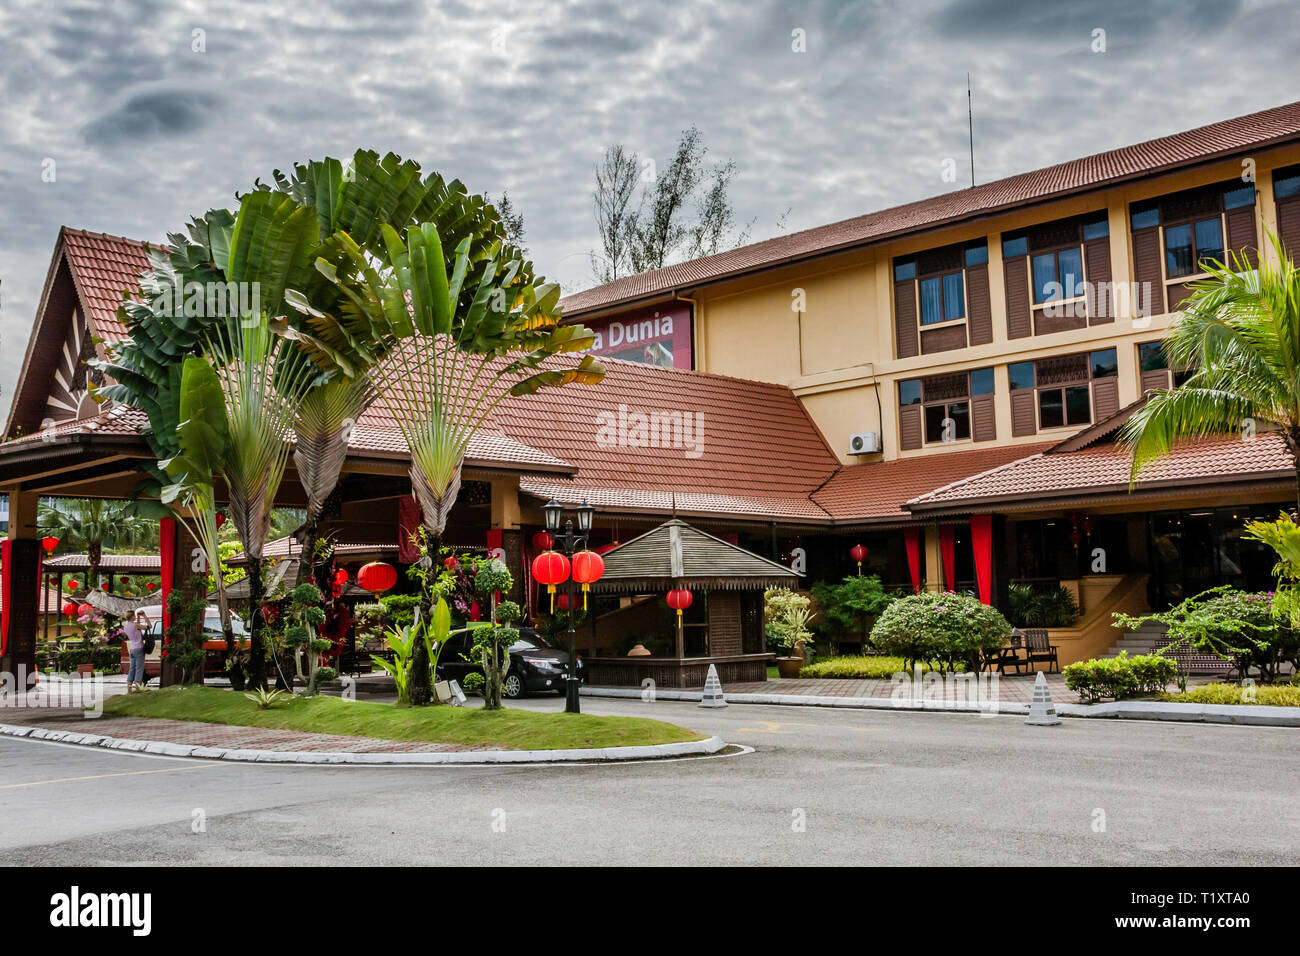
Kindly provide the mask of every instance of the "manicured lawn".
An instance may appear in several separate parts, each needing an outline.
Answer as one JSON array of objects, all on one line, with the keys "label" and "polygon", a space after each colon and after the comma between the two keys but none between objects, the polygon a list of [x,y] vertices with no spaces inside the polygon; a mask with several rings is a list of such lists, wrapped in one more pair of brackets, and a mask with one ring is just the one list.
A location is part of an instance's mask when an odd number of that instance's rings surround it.
[{"label": "manicured lawn", "polygon": [[[1194,688],[1183,693],[1161,694],[1160,699],[1172,702],[1210,704],[1246,704],[1284,706],[1300,706],[1300,686],[1290,685],[1263,685],[1250,689],[1237,685],[1222,683],[1213,683]],[[1246,690],[1253,690],[1255,699],[1251,700],[1245,699]]]},{"label": "manicured lawn", "polygon": [[[800,671],[800,678],[873,679],[889,679],[896,673],[904,670],[903,658],[873,655],[852,655],[820,658]],[[925,664],[922,671],[927,671],[931,669],[929,665]]]},{"label": "manicured lawn", "polygon": [[328,696],[285,699],[268,710],[261,710],[241,693],[205,687],[173,688],[108,698],[103,708],[107,714],[186,720],[340,735],[452,744],[493,749],[533,750],[648,745],[699,740],[706,736],[669,723],[643,718],[541,713],[509,708],[496,712],[446,706],[412,708],[367,701],[350,701]]}]

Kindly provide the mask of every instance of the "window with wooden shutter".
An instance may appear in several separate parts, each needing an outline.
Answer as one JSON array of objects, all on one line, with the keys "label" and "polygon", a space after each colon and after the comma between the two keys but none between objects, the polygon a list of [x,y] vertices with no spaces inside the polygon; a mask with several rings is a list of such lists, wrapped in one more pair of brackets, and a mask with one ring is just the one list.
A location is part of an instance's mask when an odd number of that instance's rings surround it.
[{"label": "window with wooden shutter", "polygon": [[896,354],[896,358],[910,358],[919,354],[917,323],[916,265],[914,260],[896,260],[894,267],[895,279],[894,289]]},{"label": "window with wooden shutter", "polygon": [[899,417],[900,421],[900,448],[904,450],[911,450],[920,449],[923,445],[922,430],[922,405],[909,405],[900,407]]},{"label": "window with wooden shutter", "polygon": [[1089,325],[1113,323],[1115,318],[1114,293],[1111,287],[1112,278],[1108,216],[1104,213],[1083,222],[1082,228],[1083,252],[1087,280],[1086,307]]},{"label": "window with wooden shutter", "polygon": [[987,441],[996,439],[995,407],[993,403],[994,377],[991,367],[968,371],[948,373],[898,382],[900,447],[909,450],[932,444],[969,440]]},{"label": "window with wooden shutter", "polygon": [[1153,205],[1141,206],[1134,204],[1131,213],[1131,235],[1133,244],[1134,270],[1134,280],[1137,285],[1134,307],[1136,316],[1151,316],[1165,314],[1164,276],[1161,261],[1161,246],[1159,222],[1159,209]]},{"label": "window with wooden shutter", "polygon": [[1004,283],[1005,287],[1007,334],[1009,339],[1029,337],[1032,333],[1032,320],[1030,302],[1028,261],[1024,251],[1027,247],[1023,238],[1014,238],[1008,241],[1004,240]]},{"label": "window with wooden shutter", "polygon": [[970,244],[964,251],[967,301],[968,305],[968,333],[970,345],[989,344],[993,339],[993,331],[988,270],[988,249],[984,242]]},{"label": "window with wooden shutter", "polygon": [[1290,258],[1300,262],[1300,165],[1277,170],[1273,173],[1275,207],[1277,224],[1277,233]]}]

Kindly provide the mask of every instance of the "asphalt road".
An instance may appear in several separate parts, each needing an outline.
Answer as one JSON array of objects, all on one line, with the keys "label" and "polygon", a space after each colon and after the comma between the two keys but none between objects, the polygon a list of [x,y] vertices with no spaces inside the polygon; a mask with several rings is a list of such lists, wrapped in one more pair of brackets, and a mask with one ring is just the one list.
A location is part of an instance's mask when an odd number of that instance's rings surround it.
[{"label": "asphalt road", "polygon": [[[180,864],[793,864],[1096,864],[1291,865],[1300,853],[1300,811],[1294,798],[1300,775],[1300,738],[1294,730],[1071,719],[1054,728],[1027,728],[1019,718],[736,705],[714,712],[686,703],[583,699],[589,713],[638,714],[667,719],[756,749],[737,756],[602,766],[380,768],[240,765],[145,756],[0,737],[0,862],[11,865]],[[558,698],[532,698],[523,707],[560,709]]]}]

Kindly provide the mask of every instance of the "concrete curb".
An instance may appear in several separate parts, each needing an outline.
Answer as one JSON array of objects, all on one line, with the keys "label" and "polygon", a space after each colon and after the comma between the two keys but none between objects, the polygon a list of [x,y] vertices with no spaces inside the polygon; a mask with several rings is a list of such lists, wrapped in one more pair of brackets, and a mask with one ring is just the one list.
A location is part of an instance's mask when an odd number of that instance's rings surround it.
[{"label": "concrete curb", "polygon": [[[1154,720],[1300,728],[1300,707],[1192,704],[1157,701],[1126,701],[1088,705],[1061,703],[1055,705],[1058,715],[1072,717]],[[727,693],[725,699],[729,703],[951,713],[977,713],[983,716],[1027,716],[1030,704],[1005,702],[996,705],[964,704],[939,701],[897,700],[889,698],[854,698],[802,695]],[[582,696],[632,699],[641,699],[643,691],[636,689],[582,687]],[[655,699],[691,702],[698,702],[703,698],[700,692],[672,690],[655,690]]]},{"label": "concrete curb", "polygon": [[657,745],[559,750],[521,751],[460,751],[421,753],[351,752],[299,752],[231,749],[164,742],[123,739],[109,736],[15,725],[0,724],[0,735],[165,756],[259,763],[333,765],[411,765],[544,764],[566,762],[614,762],[672,757],[705,756],[717,753],[728,746],[720,737],[712,736],[700,741]]}]

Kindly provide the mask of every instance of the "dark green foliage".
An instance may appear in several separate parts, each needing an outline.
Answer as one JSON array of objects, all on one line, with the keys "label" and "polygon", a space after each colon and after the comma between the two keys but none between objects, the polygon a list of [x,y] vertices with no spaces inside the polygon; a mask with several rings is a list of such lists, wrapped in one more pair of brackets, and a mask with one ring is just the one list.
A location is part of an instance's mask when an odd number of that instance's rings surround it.
[{"label": "dark green foliage", "polygon": [[896,598],[886,592],[876,575],[845,577],[840,583],[818,582],[812,586],[811,591],[820,615],[814,628],[819,634],[835,642],[867,642],[871,620],[881,615]]},{"label": "dark green foliage", "polygon": [[909,671],[913,662],[932,662],[942,669],[955,670],[959,665],[971,671],[980,670],[983,655],[1004,645],[1010,637],[1011,626],[998,610],[966,595],[927,592],[901,598],[890,605],[876,622],[871,634],[872,643],[883,653],[903,658]]},{"label": "dark green foliage", "polygon": [[1158,654],[1129,657],[1126,652],[1121,652],[1117,657],[1109,659],[1097,659],[1070,664],[1064,668],[1063,675],[1067,688],[1077,692],[1084,703],[1091,703],[1108,697],[1119,701],[1140,694],[1160,693],[1177,675],[1177,666],[1174,661]]},{"label": "dark green foliage", "polygon": [[1072,594],[1067,588],[1059,587],[1048,590],[1041,590],[1029,585],[1011,585],[1008,590],[1008,618],[1014,627],[1048,628],[1073,626],[1078,616],[1078,607]]}]

